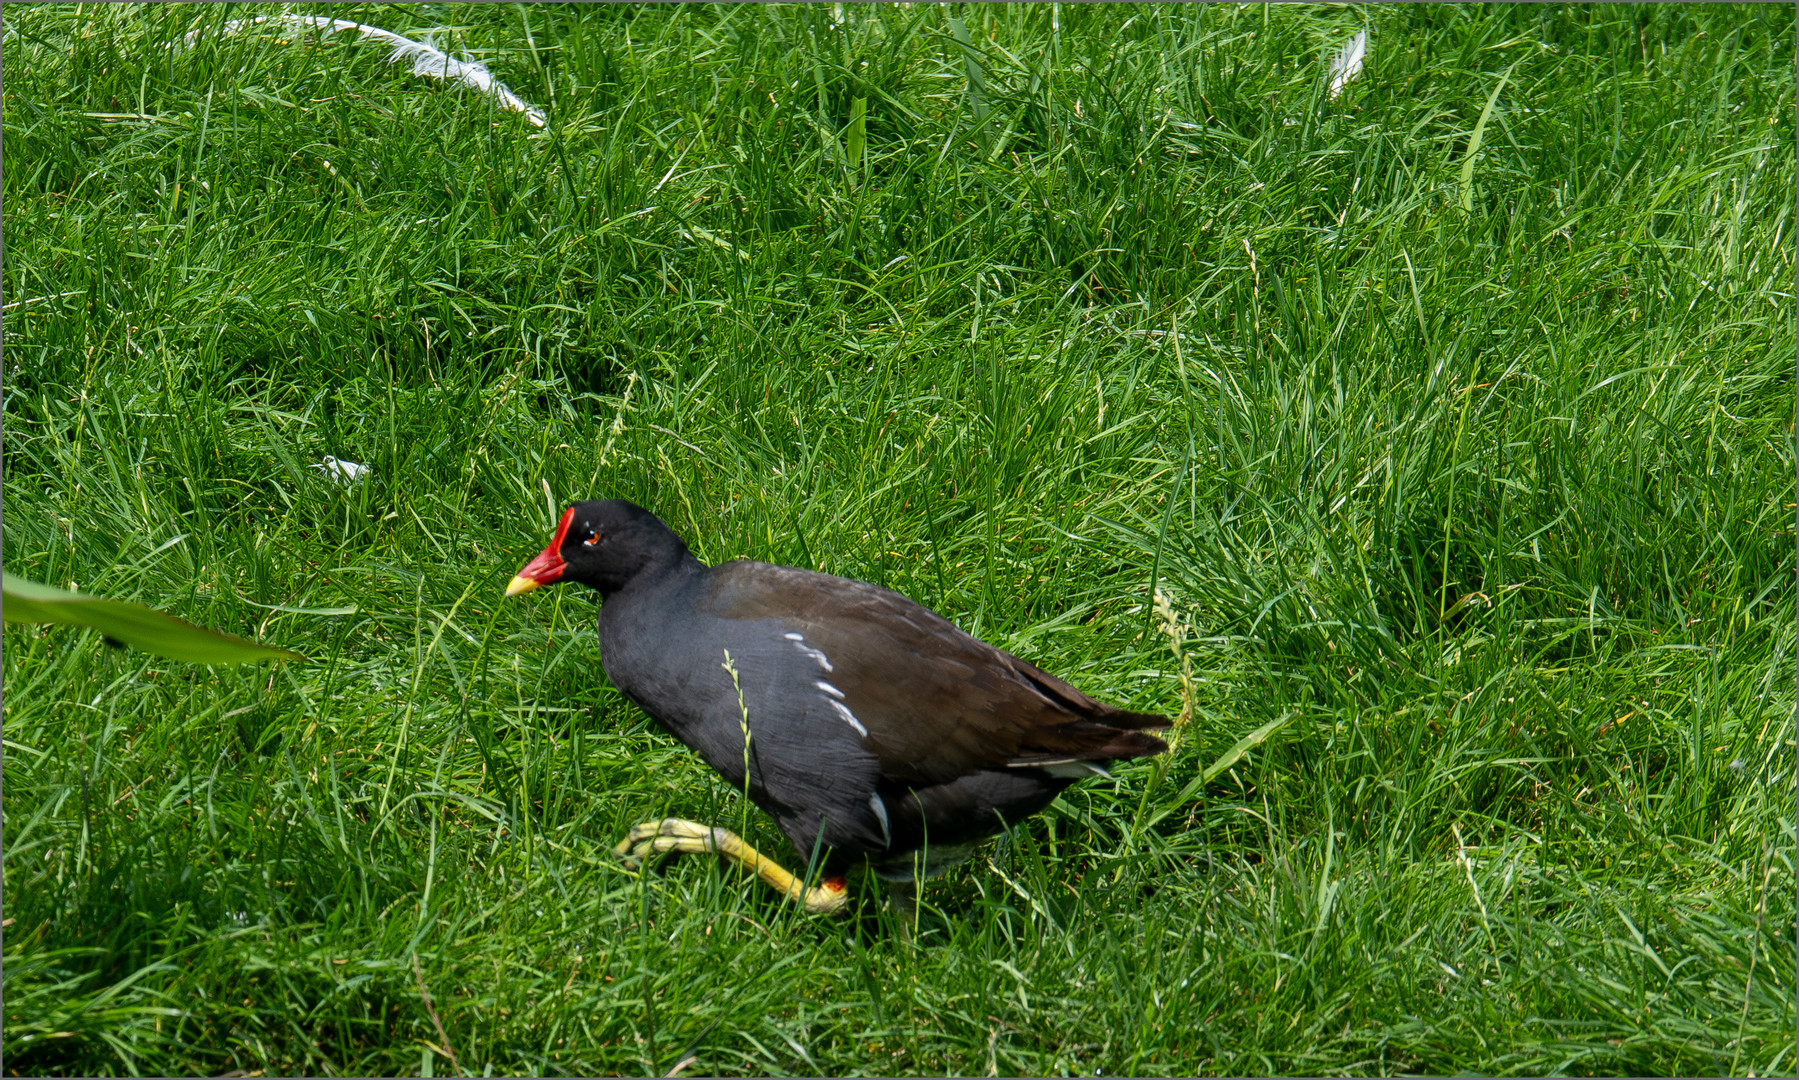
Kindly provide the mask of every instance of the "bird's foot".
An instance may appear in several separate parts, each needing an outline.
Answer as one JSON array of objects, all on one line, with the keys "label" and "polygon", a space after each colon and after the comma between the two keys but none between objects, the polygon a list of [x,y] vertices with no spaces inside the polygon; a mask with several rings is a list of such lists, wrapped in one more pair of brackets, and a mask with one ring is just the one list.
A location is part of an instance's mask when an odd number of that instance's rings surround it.
[{"label": "bird's foot", "polygon": [[[642,861],[652,854],[667,853],[702,853],[719,851],[718,840],[712,827],[683,819],[669,818],[633,825],[626,838],[613,847],[615,854],[631,862]],[[730,836],[729,831],[720,829],[715,831]]]},{"label": "bird's foot", "polygon": [[616,855],[633,862],[641,861],[654,854],[673,853],[715,853],[752,871],[765,882],[815,914],[835,913],[847,903],[846,885],[842,877],[829,878],[816,887],[809,887],[773,860],[766,857],[730,830],[675,818],[634,824],[626,838],[613,847]]}]

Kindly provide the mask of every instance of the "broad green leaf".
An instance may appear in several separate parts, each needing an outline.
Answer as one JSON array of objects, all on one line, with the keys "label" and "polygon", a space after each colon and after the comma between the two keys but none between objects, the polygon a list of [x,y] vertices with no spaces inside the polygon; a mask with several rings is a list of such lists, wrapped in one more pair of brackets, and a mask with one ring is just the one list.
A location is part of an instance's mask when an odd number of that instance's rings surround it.
[{"label": "broad green leaf", "polygon": [[0,607],[5,623],[54,623],[94,628],[107,637],[169,659],[212,664],[224,664],[280,660],[304,660],[300,654],[207,629],[141,604],[100,598],[59,589],[3,573],[3,603]]}]

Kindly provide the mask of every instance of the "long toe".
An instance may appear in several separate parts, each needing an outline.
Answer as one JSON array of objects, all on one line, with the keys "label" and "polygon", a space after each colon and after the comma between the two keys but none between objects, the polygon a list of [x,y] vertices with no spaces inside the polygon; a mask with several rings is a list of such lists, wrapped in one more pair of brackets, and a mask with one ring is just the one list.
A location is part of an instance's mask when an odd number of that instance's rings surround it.
[{"label": "long toe", "polygon": [[[621,858],[641,858],[652,852],[693,852],[712,851],[713,830],[707,826],[683,819],[670,818],[635,824],[623,840],[614,846],[614,853]],[[666,843],[662,841],[681,841],[685,843]]]},{"label": "long toe", "polygon": [[657,836],[639,843],[631,850],[630,858],[636,861],[642,861],[654,854],[694,854],[707,853],[712,850],[703,840],[677,836]]}]

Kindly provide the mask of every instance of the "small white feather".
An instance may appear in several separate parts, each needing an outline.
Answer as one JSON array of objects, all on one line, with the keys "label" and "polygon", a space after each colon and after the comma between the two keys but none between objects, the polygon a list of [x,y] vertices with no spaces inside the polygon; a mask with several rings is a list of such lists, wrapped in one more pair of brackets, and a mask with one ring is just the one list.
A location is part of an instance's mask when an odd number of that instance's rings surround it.
[{"label": "small white feather", "polygon": [[327,455],[320,462],[312,464],[311,468],[320,470],[329,478],[342,485],[348,486],[361,482],[370,472],[369,467],[363,464],[340,459]]},{"label": "small white feather", "polygon": [[[389,63],[409,61],[413,74],[459,83],[491,98],[507,110],[523,113],[537,128],[545,126],[545,114],[541,109],[522,100],[479,62],[458,60],[441,51],[429,40],[417,41],[380,28],[347,20],[316,16],[285,14],[277,16],[262,16],[228,21],[220,28],[223,34],[235,34],[248,27],[274,20],[294,30],[314,29],[326,34],[355,29],[361,37],[380,41],[390,46]],[[196,30],[183,37],[183,47],[191,47],[203,30]]]},{"label": "small white feather", "polygon": [[1362,70],[1366,54],[1367,32],[1365,28],[1353,36],[1333,60],[1330,66],[1329,98],[1335,99],[1350,81],[1354,80]]}]

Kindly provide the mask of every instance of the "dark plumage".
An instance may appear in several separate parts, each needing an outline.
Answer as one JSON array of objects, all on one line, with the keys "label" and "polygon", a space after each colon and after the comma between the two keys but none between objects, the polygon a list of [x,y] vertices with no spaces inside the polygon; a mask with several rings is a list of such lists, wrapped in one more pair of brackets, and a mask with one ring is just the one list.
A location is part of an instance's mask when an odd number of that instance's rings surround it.
[{"label": "dark plumage", "polygon": [[890,881],[932,875],[966,856],[969,846],[1042,809],[1076,778],[1102,772],[1108,762],[1163,752],[1166,743],[1143,730],[1167,728],[1167,719],[1104,705],[1052,675],[964,633],[947,620],[898,594],[861,581],[747,560],[705,567],[655,515],[625,500],[582,502],[566,511],[551,545],[514,578],[507,595],[558,582],[575,581],[600,591],[599,635],[605,672],[622,693],[698,754],[734,787],[748,796],[775,819],[803,860],[821,845],[825,885],[808,891],[729,833],[675,820],[637,826],[620,852],[713,850],[735,858],[810,907],[829,911],[842,903],[842,872],[863,858]]}]

